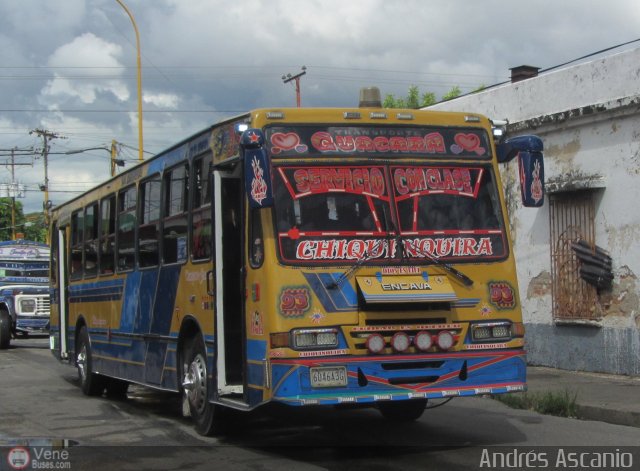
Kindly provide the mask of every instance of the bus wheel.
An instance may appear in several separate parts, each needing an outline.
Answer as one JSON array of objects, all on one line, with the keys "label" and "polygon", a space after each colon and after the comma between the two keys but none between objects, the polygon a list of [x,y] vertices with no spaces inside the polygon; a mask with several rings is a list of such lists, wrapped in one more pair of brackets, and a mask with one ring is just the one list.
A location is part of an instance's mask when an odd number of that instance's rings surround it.
[{"label": "bus wheel", "polygon": [[90,396],[97,396],[102,394],[106,385],[105,378],[93,372],[91,349],[87,330],[85,326],[81,327],[76,348],[76,364],[81,385],[81,388],[84,394]]},{"label": "bus wheel", "polygon": [[427,399],[413,399],[409,400],[386,402],[380,402],[377,407],[385,419],[396,421],[407,422],[414,421],[420,418],[426,407],[427,403]]},{"label": "bus wheel", "polygon": [[0,311],[0,349],[6,349],[10,346],[11,330],[11,320],[8,312],[4,309]]},{"label": "bus wheel", "polygon": [[197,335],[185,349],[183,357],[184,363],[182,385],[189,412],[194,422],[196,431],[202,435],[208,436],[220,431],[221,427],[221,412],[220,407],[209,402],[207,384],[208,376],[205,347],[202,339]]}]

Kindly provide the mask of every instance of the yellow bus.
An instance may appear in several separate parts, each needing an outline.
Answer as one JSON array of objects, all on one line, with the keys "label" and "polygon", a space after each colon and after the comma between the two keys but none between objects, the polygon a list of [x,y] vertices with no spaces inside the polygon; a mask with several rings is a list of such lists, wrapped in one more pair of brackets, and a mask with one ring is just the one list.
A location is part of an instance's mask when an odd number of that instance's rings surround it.
[{"label": "yellow bus", "polygon": [[497,140],[491,120],[478,114],[382,109],[376,88],[363,90],[364,106],[341,109],[303,108],[258,109],[214,125],[66,203],[53,208],[51,230],[51,350],[56,357],[77,367],[83,393],[90,395],[124,395],[130,383],[181,393],[184,408],[202,435],[222,430],[230,409],[248,411],[273,401],[293,406],[353,404],[377,407],[385,418],[414,421],[424,412],[428,399],[503,393],[526,388],[524,337],[513,252],[498,163],[518,158],[524,205],[541,206],[544,195],[542,141],[533,135]]}]

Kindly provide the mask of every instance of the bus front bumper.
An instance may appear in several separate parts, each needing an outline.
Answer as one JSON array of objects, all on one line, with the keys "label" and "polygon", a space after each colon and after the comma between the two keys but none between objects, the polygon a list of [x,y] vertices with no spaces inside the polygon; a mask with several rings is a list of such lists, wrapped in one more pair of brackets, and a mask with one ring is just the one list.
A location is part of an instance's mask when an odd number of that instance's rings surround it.
[{"label": "bus front bumper", "polygon": [[50,320],[49,315],[45,317],[18,317],[16,324],[16,332],[19,333],[39,335],[49,335]]},{"label": "bus front bumper", "polygon": [[271,359],[273,401],[296,405],[323,405],[353,403],[370,403],[381,401],[423,398],[427,399],[495,394],[526,390],[526,368],[525,353],[522,349],[467,352],[456,352],[437,354],[329,357],[294,359]]}]

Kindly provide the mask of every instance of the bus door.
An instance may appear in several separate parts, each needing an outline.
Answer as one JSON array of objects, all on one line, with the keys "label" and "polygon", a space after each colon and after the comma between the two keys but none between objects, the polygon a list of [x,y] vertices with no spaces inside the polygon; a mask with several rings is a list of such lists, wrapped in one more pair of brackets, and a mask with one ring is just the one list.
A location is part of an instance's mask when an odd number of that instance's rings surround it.
[{"label": "bus door", "polygon": [[51,253],[57,255],[51,257],[51,269],[55,278],[54,292],[54,297],[57,302],[58,312],[59,335],[58,342],[60,359],[69,359],[69,351],[67,339],[68,329],[68,295],[66,262],[67,258],[67,244],[66,227],[57,227],[57,223],[53,232],[54,238],[51,242]]},{"label": "bus door", "polygon": [[215,169],[213,173],[215,237],[215,284],[214,288],[217,359],[217,388],[219,395],[239,394],[243,393],[245,360],[244,305],[245,280],[244,257],[242,248],[244,220],[243,215],[243,185],[241,169],[239,164],[234,171],[221,170]]}]

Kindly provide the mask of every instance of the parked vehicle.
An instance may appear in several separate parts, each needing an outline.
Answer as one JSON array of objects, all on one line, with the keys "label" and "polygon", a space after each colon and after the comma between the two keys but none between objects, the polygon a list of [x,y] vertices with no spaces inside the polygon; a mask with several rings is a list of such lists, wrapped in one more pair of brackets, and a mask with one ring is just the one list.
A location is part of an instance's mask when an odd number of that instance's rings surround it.
[{"label": "parked vehicle", "polygon": [[49,247],[44,243],[22,240],[0,242],[0,349],[8,348],[13,337],[34,334],[49,335],[50,309],[48,281],[49,259]]}]

